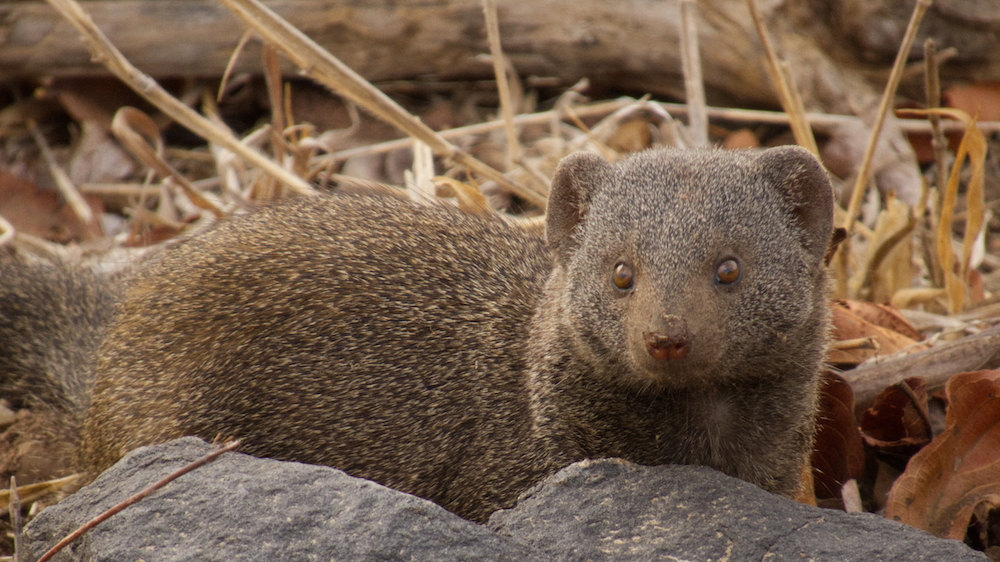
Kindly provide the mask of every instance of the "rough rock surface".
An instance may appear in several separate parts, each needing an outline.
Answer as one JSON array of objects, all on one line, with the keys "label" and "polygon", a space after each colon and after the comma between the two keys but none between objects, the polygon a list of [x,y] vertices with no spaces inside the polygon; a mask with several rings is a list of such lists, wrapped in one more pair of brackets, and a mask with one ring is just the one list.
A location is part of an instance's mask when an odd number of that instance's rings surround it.
[{"label": "rough rock surface", "polygon": [[[113,516],[78,540],[69,555],[66,550],[53,560],[147,561],[188,560],[231,562],[243,561],[352,560],[529,560],[530,549],[479,525],[464,520],[432,503],[326,467],[254,458],[243,454],[225,454],[215,461],[177,479],[153,495]],[[134,451],[92,483],[59,504],[43,511],[25,530],[29,553],[23,560],[35,560],[59,540],[95,516],[210,451],[210,445],[191,437]]]},{"label": "rough rock surface", "polygon": [[615,459],[579,462],[566,468],[526,493],[515,508],[493,514],[488,524],[498,532],[518,538],[544,554],[548,560],[647,560],[676,558],[691,560],[827,560],[890,561],[986,560],[984,555],[957,541],[939,539],[914,528],[871,514],[852,514],[803,505],[705,467],[695,466],[644,467]]},{"label": "rough rock surface", "polygon": [[[529,491],[516,508],[494,514],[487,527],[465,521],[429,502],[327,468],[226,453],[216,461],[176,480],[160,491],[102,523],[57,556],[56,560],[158,561],[165,560],[475,560],[719,560],[986,560],[959,542],[938,539],[914,529],[871,515],[852,515],[800,505],[703,467],[642,467],[616,460],[589,461],[572,465]],[[187,438],[133,452],[92,484],[38,516],[26,529],[22,560],[34,560],[66,534],[108,508],[210,450],[201,440]]]}]

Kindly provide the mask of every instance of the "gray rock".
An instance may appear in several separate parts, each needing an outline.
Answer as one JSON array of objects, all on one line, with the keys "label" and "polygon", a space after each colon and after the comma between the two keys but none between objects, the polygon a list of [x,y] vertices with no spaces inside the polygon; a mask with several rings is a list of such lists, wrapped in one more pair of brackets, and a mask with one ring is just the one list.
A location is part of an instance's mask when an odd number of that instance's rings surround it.
[{"label": "gray rock", "polygon": [[[429,502],[329,468],[229,454],[170,483],[160,491],[103,522],[57,556],[56,560],[153,561],[180,560],[260,561],[291,560],[513,560],[524,562],[548,560],[866,560],[986,560],[982,555],[955,541],[943,540],[873,515],[853,515],[801,505],[703,467],[643,467],[616,460],[589,461],[569,466],[528,492],[515,508],[494,514],[487,527],[468,522]],[[65,535],[117,503],[209,451],[210,446],[193,437],[135,451],[87,487],[38,515],[26,528],[23,560],[35,560]]]},{"label": "gray rock", "polygon": [[543,553],[548,560],[612,560],[617,561],[671,559],[740,561],[744,560],[933,561],[986,560],[985,556],[960,542],[940,538],[872,514],[851,514],[803,505],[702,466],[640,466],[616,459],[579,462],[566,468],[524,494],[515,508],[495,513],[487,524],[499,533],[518,538]]},{"label": "gray rock", "polygon": [[[486,528],[460,518],[430,502],[324,467],[262,459],[240,454],[225,454],[215,461],[177,479],[153,495],[108,519],[76,541],[71,551],[65,549],[55,560],[152,561],[179,560],[221,561],[374,560],[532,560],[529,549]],[[212,449],[197,438],[185,438],[162,445],[137,449],[88,486],[43,512],[24,529],[28,554],[21,560],[34,560],[83,523]]]}]

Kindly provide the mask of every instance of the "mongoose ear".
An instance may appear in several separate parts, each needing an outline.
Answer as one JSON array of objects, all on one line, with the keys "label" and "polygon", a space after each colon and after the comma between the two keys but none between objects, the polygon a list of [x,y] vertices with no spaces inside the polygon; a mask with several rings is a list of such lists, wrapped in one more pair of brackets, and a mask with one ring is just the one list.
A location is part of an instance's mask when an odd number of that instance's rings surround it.
[{"label": "mongoose ear", "polygon": [[823,259],[829,247],[833,233],[833,223],[834,203],[832,186],[826,171],[817,159],[805,149],[795,146],[784,146],[761,152],[761,165],[777,186],[781,187],[794,208],[795,219],[805,235],[803,246],[819,260]]},{"label": "mongoose ear", "polygon": [[573,235],[577,226],[586,214],[592,195],[606,178],[612,166],[602,157],[593,153],[577,152],[562,158],[554,174],[548,198],[546,218],[546,239],[560,265],[565,265],[568,256],[574,244]]}]

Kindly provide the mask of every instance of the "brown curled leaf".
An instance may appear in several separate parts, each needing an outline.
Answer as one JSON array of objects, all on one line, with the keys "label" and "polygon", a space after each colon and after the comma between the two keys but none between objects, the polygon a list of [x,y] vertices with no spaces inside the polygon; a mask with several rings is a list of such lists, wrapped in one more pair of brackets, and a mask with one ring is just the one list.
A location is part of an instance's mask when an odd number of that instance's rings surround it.
[{"label": "brown curled leaf", "polygon": [[861,421],[861,433],[864,440],[869,446],[882,450],[887,450],[908,456],[913,454],[931,440],[927,402],[926,382],[920,377],[910,377],[899,384],[888,387],[879,394],[871,408],[864,412]]},{"label": "brown curled leaf", "polygon": [[937,536],[960,540],[964,537],[974,510],[979,506],[1000,506],[1000,370],[966,372],[954,375],[945,386],[949,400],[945,430],[911,459],[906,469],[891,488],[886,509],[886,517],[923,529]]}]

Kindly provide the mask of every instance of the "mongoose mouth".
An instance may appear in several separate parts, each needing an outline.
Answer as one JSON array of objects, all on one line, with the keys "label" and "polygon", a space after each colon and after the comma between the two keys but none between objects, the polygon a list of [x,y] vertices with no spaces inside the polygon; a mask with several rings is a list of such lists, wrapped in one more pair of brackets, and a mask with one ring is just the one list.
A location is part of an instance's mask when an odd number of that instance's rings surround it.
[{"label": "mongoose mouth", "polygon": [[690,351],[690,336],[685,329],[682,336],[669,335],[657,332],[647,332],[643,333],[643,337],[646,350],[651,357],[659,361],[667,361],[681,359],[687,356]]},{"label": "mongoose mouth", "polygon": [[657,361],[670,361],[682,359],[688,355],[691,350],[692,336],[683,317],[671,314],[659,314],[653,318],[649,326],[650,330],[641,332],[645,349],[649,356]]}]

